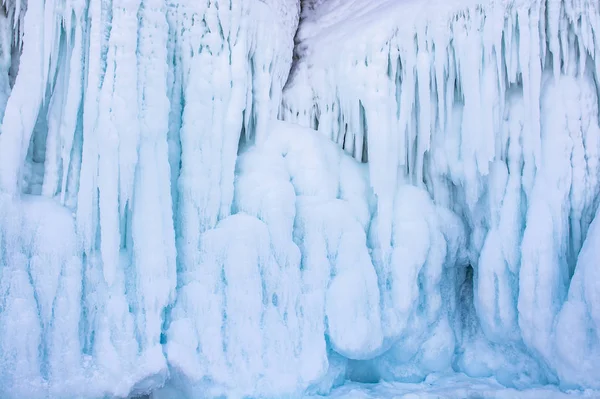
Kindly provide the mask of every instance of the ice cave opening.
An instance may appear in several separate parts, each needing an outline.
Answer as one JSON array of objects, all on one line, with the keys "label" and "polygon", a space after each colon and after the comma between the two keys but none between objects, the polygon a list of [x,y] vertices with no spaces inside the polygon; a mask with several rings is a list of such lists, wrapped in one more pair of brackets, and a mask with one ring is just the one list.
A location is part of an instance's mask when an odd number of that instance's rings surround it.
[{"label": "ice cave opening", "polygon": [[600,3],[589,0],[3,0],[0,12],[0,399],[141,398],[465,398],[525,398],[600,397],[600,216]]}]

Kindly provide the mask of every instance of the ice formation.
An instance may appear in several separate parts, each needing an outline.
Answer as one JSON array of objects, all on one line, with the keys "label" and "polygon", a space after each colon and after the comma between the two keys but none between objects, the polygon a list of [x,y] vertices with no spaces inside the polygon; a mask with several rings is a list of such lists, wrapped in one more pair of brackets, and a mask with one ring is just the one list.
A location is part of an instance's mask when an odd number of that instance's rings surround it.
[{"label": "ice formation", "polygon": [[[399,273],[382,285],[384,336],[392,345],[382,356],[356,369],[389,379],[420,380],[429,372],[454,368],[476,377],[493,376],[505,384],[521,386],[536,382],[560,383],[564,387],[598,386],[600,319],[597,314],[599,283],[590,275],[584,284],[580,276],[596,268],[593,249],[599,244],[589,227],[597,211],[599,188],[600,5],[594,1],[517,1],[411,2],[371,2],[313,1],[300,26],[298,51],[300,58],[287,85],[279,117],[319,130],[359,161],[369,162],[369,180],[377,199],[377,214],[369,229],[378,238],[371,242],[376,267]],[[402,211],[412,215],[425,210],[426,198],[416,202],[417,209],[409,212],[408,195],[396,193],[407,182],[428,192],[436,205],[459,217],[465,232],[459,246],[465,253],[446,260],[441,281],[437,273],[418,271],[431,264],[424,257],[416,260],[412,269],[420,279],[405,287],[413,275],[406,271],[419,244],[428,241],[416,237],[420,229],[397,219]],[[395,328],[386,322],[386,307],[397,313],[406,303],[416,306],[418,297],[430,300],[452,291],[458,302],[446,313],[434,314],[422,306],[415,309],[415,321]],[[438,225],[427,223],[438,236],[426,253],[430,257],[438,253],[431,249],[457,242],[447,220]],[[394,260],[397,224],[407,227],[408,254]],[[415,289],[414,297],[385,300],[386,293],[397,290],[406,296]],[[451,267],[468,270],[450,273]],[[429,358],[430,349],[438,352]]]},{"label": "ice formation", "polygon": [[432,376],[458,372],[484,381],[491,393],[500,384],[518,389],[554,383],[548,390],[600,388],[600,270],[597,265],[600,223],[596,216],[600,192],[600,5],[594,0],[306,0],[4,0],[0,18],[0,398],[131,397],[150,394],[154,399],[220,397],[272,397],[327,393],[345,381],[418,383]]},{"label": "ice formation", "polygon": [[[5,92],[0,147],[0,198],[2,265],[0,269],[0,398],[128,396],[144,393],[163,385],[169,373],[163,342],[180,275],[197,262],[200,236],[229,214],[234,192],[234,171],[240,133],[262,140],[281,100],[281,91],[289,72],[299,9],[296,1],[261,2],[129,0],[95,1],[16,0],[4,2],[1,19],[2,51],[1,88]],[[275,23],[276,35],[271,35],[266,22]]]}]

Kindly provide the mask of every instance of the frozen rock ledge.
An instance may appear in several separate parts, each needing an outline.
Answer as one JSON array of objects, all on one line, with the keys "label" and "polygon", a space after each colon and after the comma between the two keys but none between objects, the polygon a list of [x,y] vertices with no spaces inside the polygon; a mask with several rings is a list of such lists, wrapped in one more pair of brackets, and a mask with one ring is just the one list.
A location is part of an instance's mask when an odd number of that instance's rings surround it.
[{"label": "frozen rock ledge", "polygon": [[591,0],[403,1],[387,0],[283,0],[5,0],[0,17],[0,399],[140,397],[159,399],[225,397],[299,397],[311,395],[370,398],[409,395],[538,397],[600,396],[600,339],[600,216],[596,218],[600,192],[600,4]]}]

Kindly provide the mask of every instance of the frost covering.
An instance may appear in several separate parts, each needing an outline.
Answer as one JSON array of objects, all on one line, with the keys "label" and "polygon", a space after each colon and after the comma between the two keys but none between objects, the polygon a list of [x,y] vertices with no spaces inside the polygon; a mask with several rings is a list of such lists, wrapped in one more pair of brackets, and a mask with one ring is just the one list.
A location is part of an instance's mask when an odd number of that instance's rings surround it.
[{"label": "frost covering", "polygon": [[[299,32],[300,4],[295,0],[5,0],[0,21],[0,398],[124,397],[151,394],[153,399],[224,397],[278,397],[325,394],[348,379],[361,382],[400,381],[412,384],[386,387],[409,394],[423,380],[434,395],[438,381],[460,384],[483,380],[476,393],[494,395],[500,384],[520,388],[550,383],[565,388],[600,388],[600,278],[597,266],[600,224],[596,216],[600,190],[600,6],[593,0],[474,1],[304,0]],[[468,377],[431,377],[463,371]],[[557,386],[530,393],[559,391]]]}]

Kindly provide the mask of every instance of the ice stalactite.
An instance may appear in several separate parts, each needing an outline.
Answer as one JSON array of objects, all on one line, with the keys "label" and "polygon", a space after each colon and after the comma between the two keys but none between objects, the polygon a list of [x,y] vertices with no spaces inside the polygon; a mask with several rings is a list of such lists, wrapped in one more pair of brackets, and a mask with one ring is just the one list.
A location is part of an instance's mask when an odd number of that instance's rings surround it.
[{"label": "ice stalactite", "polygon": [[[0,179],[3,193],[10,195],[16,195],[21,184],[20,179],[30,140],[44,96],[46,84],[44,66],[48,64],[48,54],[44,54],[45,36],[45,8],[43,2],[34,2],[28,5],[22,25],[23,35],[23,40],[32,43],[23,49],[20,59],[19,73],[15,80],[14,86],[7,100],[2,123],[2,134],[0,138],[0,147],[6,155],[0,171]],[[46,21],[50,25],[54,25],[54,21]],[[10,25],[6,24],[3,28],[10,29]]]},{"label": "ice stalactite", "polygon": [[[192,1],[174,3],[173,20],[185,28],[181,35],[176,32],[174,56],[178,57],[173,72],[175,79],[173,88],[172,107],[178,107],[177,102],[181,102],[181,121],[175,121],[174,129],[181,122],[179,137],[174,133],[172,144],[181,147],[181,156],[173,158],[171,168],[177,171],[177,219],[182,226],[177,236],[186,236],[180,242],[181,256],[191,262],[195,255],[201,233],[216,226],[217,221],[229,215],[233,193],[233,178],[240,132],[244,130],[247,139],[261,139],[266,133],[264,118],[268,120],[277,108],[291,59],[291,43],[289,39],[294,33],[287,25],[295,25],[283,19],[281,29],[288,34],[288,41],[275,36],[273,43],[264,39],[264,21],[272,15],[269,9],[264,7],[251,7],[241,2],[231,2],[229,9],[212,2],[204,4]],[[281,10],[293,10],[294,2],[276,5]],[[294,13],[286,17],[293,20]]]},{"label": "ice stalactite", "polygon": [[[170,319],[169,308],[174,304],[180,272],[196,266],[201,235],[231,213],[235,164],[240,136],[245,132],[247,142],[266,139],[269,119],[276,113],[291,62],[294,33],[297,25],[298,5],[296,1],[278,2],[119,0],[87,1],[5,1],[0,22],[0,80],[2,125],[0,137],[0,180],[2,237],[0,327],[1,397],[85,396],[121,396],[144,394],[164,384],[169,374],[169,354],[164,353],[165,335]],[[278,21],[277,34],[265,31],[265,21]]]},{"label": "ice stalactite", "polygon": [[[600,324],[596,259],[600,163],[600,8],[594,0],[409,2],[318,0],[306,2],[301,27],[297,33],[300,5],[298,0],[5,0],[0,15],[0,309],[0,396],[8,398],[79,397],[125,397],[152,393],[154,399],[231,396],[274,397],[326,392],[346,379],[420,381],[432,373],[456,371],[518,387],[558,382],[562,387],[599,388],[595,372],[600,365]],[[294,35],[297,59],[292,69]]]},{"label": "ice stalactite", "polygon": [[[388,9],[373,26],[362,27],[359,35],[346,28],[373,10],[353,9],[351,5],[328,8],[327,1],[305,15],[298,37],[301,56],[286,87],[280,118],[320,130],[358,160],[368,161],[370,183],[377,197],[377,215],[371,226],[375,266],[379,270],[402,270],[409,260],[393,258],[399,244],[392,244],[392,257],[386,256],[395,233],[394,217],[407,194],[397,198],[394,187],[404,181],[427,188],[434,202],[462,217],[467,231],[467,258],[458,258],[457,267],[474,266],[473,308],[480,333],[459,336],[454,366],[473,375],[495,375],[507,384],[556,381],[567,386],[588,386],[596,354],[590,350],[600,343],[595,335],[580,339],[577,354],[588,350],[590,361],[576,368],[581,372],[571,374],[556,356],[557,347],[564,351],[564,306],[578,306],[579,327],[584,331],[594,318],[583,292],[594,292],[578,286],[579,277],[578,255],[583,245],[591,246],[587,232],[598,207],[599,94],[600,90],[600,8],[595,1],[561,1],[497,2],[436,5],[435,16],[426,15],[429,5],[396,6],[384,0],[378,7]],[[404,338],[419,331],[418,325],[404,325],[385,331],[388,339],[399,343],[383,356],[385,374],[397,372],[396,378],[411,379],[411,341]],[[385,292],[410,292],[399,275],[387,281]],[[436,297],[426,288],[434,277],[430,276],[416,284],[421,295]],[[441,337],[432,327],[424,335]],[[364,144],[368,149],[368,158],[359,150]],[[391,309],[403,309],[397,299]],[[399,242],[414,240],[415,232]],[[426,267],[425,258],[415,262]],[[397,24],[400,17],[409,24]],[[427,367],[413,367],[420,372]]]}]

